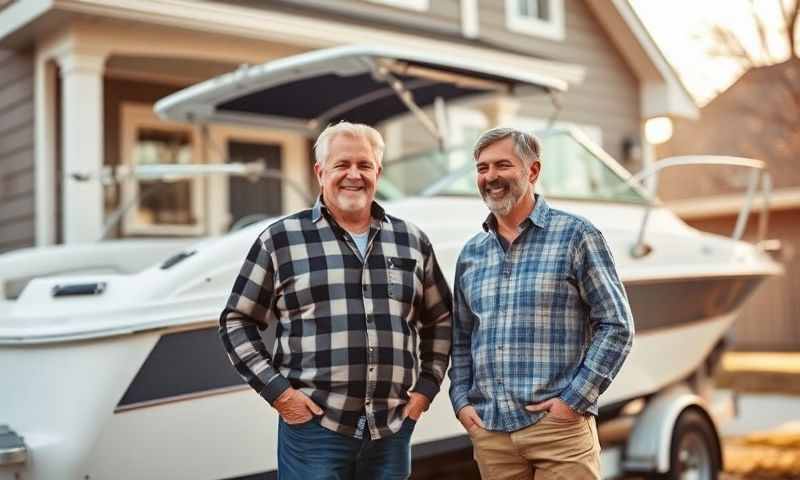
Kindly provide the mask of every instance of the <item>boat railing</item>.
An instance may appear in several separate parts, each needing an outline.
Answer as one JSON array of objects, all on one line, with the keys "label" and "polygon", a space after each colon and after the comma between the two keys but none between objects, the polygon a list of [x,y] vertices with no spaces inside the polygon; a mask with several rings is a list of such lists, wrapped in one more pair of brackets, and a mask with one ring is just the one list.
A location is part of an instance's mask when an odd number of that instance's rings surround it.
[{"label": "boat railing", "polygon": [[[625,185],[636,185],[643,186],[645,180],[651,179],[648,186],[652,192],[657,192],[659,173],[668,168],[700,165],[705,166],[727,166],[745,168],[750,170],[748,178],[745,202],[739,212],[731,238],[735,240],[741,240],[746,229],[754,201],[759,192],[763,200],[759,217],[758,231],[756,244],[760,246],[764,244],[768,223],[769,203],[772,186],[771,175],[767,172],[765,162],[753,159],[729,156],[700,155],[670,157],[660,160],[629,178]],[[632,248],[631,253],[636,258],[645,256],[652,250],[645,241],[649,217],[654,205],[658,202],[652,201],[646,204],[636,243]]]},{"label": "boat railing", "polygon": [[[275,179],[283,182],[309,205],[313,204],[313,199],[302,185],[286,175],[279,170],[267,168],[263,162],[254,161],[245,163],[207,164],[161,164],[139,165],[134,167],[126,166],[118,166],[112,169],[108,167],[104,168],[100,176],[101,182],[105,184],[117,183],[132,179],[141,180],[157,180],[163,182],[139,194],[115,210],[106,221],[100,240],[104,240],[115,227],[129,211],[147,197],[159,192],[161,187],[173,182],[200,177],[220,175],[231,177],[243,177],[255,181],[262,179]],[[256,219],[252,216],[247,223],[237,222],[234,228],[242,228]]]}]

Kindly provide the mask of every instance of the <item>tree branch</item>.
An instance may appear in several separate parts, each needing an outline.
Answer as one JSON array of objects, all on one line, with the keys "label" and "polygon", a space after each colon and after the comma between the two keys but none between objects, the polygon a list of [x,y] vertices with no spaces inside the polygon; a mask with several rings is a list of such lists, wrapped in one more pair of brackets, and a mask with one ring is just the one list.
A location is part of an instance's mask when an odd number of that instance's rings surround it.
[{"label": "tree branch", "polygon": [[742,61],[747,68],[752,67],[756,67],[758,63],[747,50],[743,45],[738,37],[731,31],[719,25],[714,25],[711,30],[711,35],[717,49],[711,49],[710,54],[717,56],[727,56]]},{"label": "tree branch", "polygon": [[796,32],[799,16],[800,18],[800,0],[795,0],[789,3],[789,6],[780,0],[779,1],[785,24],[785,29],[790,49],[790,58],[798,56],[798,44],[796,36]]},{"label": "tree branch", "polygon": [[[750,0],[749,4],[751,12],[751,16],[754,22],[756,30],[758,35],[760,47],[763,55],[771,64],[774,60],[770,51],[767,35],[767,29],[763,20],[756,9],[755,0]],[[777,0],[779,3],[779,7],[782,7],[781,0]]]}]

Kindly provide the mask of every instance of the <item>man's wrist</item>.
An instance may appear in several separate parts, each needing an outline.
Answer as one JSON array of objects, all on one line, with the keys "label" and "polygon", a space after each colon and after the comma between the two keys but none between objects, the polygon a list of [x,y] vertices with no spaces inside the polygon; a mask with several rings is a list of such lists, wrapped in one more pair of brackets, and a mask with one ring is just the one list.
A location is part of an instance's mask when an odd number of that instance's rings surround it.
[{"label": "man's wrist", "polygon": [[455,412],[456,416],[459,417],[459,416],[464,409],[468,407],[471,407],[471,404],[465,404]]},{"label": "man's wrist", "polygon": [[437,383],[429,379],[424,377],[420,377],[412,390],[413,393],[418,393],[423,395],[429,399],[431,402],[438,392],[440,387]]},{"label": "man's wrist", "polygon": [[578,414],[585,414],[588,409],[591,405],[591,403],[579,393],[569,386],[557,397],[574,412]]},{"label": "man's wrist", "polygon": [[277,376],[271,380],[259,393],[267,402],[274,406],[277,399],[287,390],[292,387],[287,379],[282,376]]}]

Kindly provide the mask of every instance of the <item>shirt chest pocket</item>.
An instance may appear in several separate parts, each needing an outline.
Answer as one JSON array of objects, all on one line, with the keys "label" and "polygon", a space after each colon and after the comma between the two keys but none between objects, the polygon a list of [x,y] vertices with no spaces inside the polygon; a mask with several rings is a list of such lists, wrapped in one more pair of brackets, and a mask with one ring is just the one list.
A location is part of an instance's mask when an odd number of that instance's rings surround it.
[{"label": "shirt chest pocket", "polygon": [[417,290],[421,285],[416,272],[417,266],[417,260],[413,258],[397,257],[386,257],[387,281],[388,295],[391,299],[412,305]]}]

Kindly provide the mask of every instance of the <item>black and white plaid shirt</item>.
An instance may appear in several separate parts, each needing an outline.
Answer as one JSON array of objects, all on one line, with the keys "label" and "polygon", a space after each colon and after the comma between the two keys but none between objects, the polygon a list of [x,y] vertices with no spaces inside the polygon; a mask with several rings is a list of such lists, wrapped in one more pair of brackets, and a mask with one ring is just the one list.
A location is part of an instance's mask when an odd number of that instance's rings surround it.
[{"label": "black and white plaid shirt", "polygon": [[[385,438],[401,429],[403,408],[412,390],[432,399],[438,392],[448,364],[451,345],[452,300],[450,290],[440,270],[431,245],[424,233],[412,224],[387,215],[377,203],[373,203],[367,253],[363,261],[351,236],[334,222],[320,198],[313,208],[282,219],[268,227],[252,245],[220,319],[220,334],[231,361],[245,381],[271,403],[290,386],[306,393],[325,411],[320,421],[324,427],[348,435],[359,436],[359,418],[365,416],[370,438]],[[274,355],[270,354],[258,331],[277,321]]]}]

